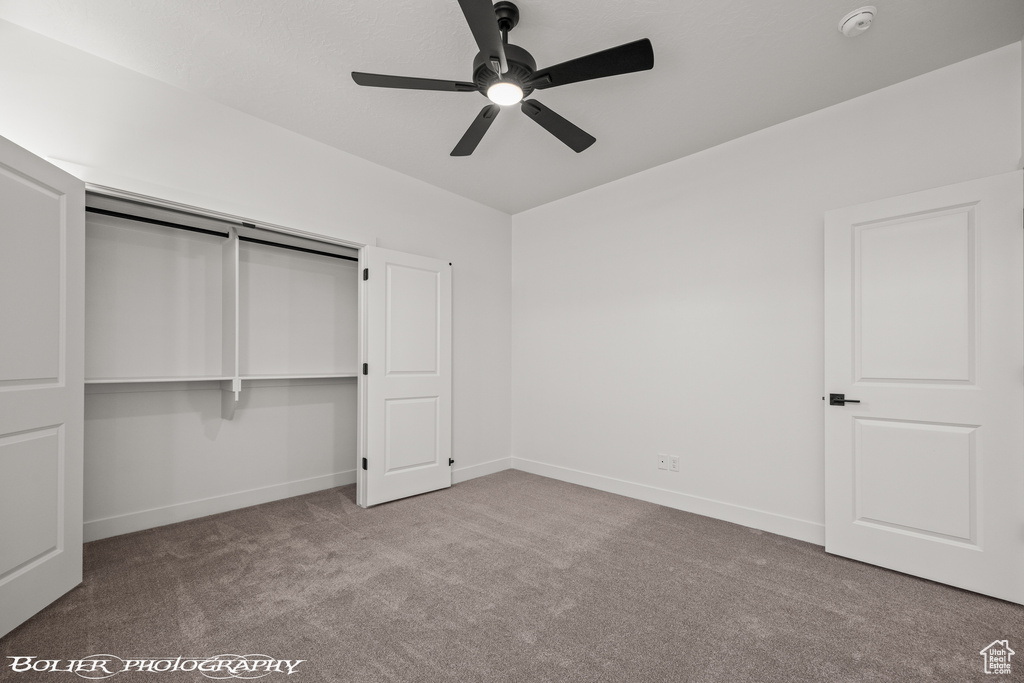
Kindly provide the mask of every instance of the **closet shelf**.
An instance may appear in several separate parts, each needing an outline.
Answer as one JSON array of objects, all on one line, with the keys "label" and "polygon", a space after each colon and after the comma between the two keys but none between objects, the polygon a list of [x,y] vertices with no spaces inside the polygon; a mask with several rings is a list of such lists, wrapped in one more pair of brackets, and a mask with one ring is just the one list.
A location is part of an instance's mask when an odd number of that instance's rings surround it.
[{"label": "closet shelf", "polygon": [[85,384],[119,384],[152,383],[191,382],[211,382],[230,381],[233,377],[228,377],[218,376],[214,377],[206,376],[160,376],[158,377],[134,377],[112,378],[85,378]]},{"label": "closet shelf", "polygon": [[321,379],[344,378],[353,378],[359,375],[355,372],[350,372],[344,373],[341,372],[337,373],[321,373],[299,374],[272,374],[250,375],[240,375],[241,381],[260,380],[278,380],[301,379]]},{"label": "closet shelf", "polygon": [[[87,220],[86,367],[90,394],[179,390],[221,393],[222,418],[231,419],[245,392],[303,385],[329,385],[347,393],[359,375],[358,312],[358,251],[262,229],[248,224],[208,220],[189,215],[90,197],[90,201],[105,203],[92,209]],[[154,310],[161,311],[161,325],[127,325],[128,321],[151,319]],[[214,232],[215,238],[193,233]]]},{"label": "closet shelf", "polygon": [[[154,377],[92,378],[85,378],[85,384],[124,384],[147,383],[200,382],[213,382],[230,381],[234,378],[230,376],[156,376]],[[358,372],[335,372],[331,373],[277,374],[243,375],[239,377],[242,381],[269,380],[320,379],[353,378],[358,376]]]}]

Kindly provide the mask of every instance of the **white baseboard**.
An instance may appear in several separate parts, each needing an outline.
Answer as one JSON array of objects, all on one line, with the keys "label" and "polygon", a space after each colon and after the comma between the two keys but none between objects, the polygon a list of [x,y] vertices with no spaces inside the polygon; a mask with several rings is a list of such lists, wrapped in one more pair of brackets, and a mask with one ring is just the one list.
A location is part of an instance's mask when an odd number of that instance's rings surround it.
[{"label": "white baseboard", "polygon": [[512,468],[547,477],[710,517],[824,546],[824,524],[817,523],[746,507],[605,476],[520,458],[512,457]]},{"label": "white baseboard", "polygon": [[356,469],[331,474],[218,496],[89,521],[84,522],[84,542],[92,541],[228,511],[354,483],[356,479]]},{"label": "white baseboard", "polygon": [[[511,468],[726,521],[824,546],[824,525],[764,511],[595,474],[520,458],[509,457],[453,469],[453,485]],[[84,542],[92,541],[287,498],[326,489],[356,483],[356,470],[350,470],[332,474],[219,496],[84,522]]]},{"label": "white baseboard", "polygon": [[459,468],[459,467],[454,468],[452,478],[454,485],[468,480],[506,470],[512,469],[512,457],[505,457],[483,463]]}]

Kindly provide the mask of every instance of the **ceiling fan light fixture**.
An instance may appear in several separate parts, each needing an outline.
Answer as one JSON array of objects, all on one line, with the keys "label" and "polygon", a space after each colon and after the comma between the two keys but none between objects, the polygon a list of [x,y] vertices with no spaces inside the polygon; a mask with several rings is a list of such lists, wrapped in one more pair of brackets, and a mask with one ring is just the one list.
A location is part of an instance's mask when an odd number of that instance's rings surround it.
[{"label": "ceiling fan light fixture", "polygon": [[523,98],[524,94],[522,88],[515,83],[508,81],[497,81],[488,88],[487,92],[487,96],[493,103],[504,106],[512,105],[520,102]]}]

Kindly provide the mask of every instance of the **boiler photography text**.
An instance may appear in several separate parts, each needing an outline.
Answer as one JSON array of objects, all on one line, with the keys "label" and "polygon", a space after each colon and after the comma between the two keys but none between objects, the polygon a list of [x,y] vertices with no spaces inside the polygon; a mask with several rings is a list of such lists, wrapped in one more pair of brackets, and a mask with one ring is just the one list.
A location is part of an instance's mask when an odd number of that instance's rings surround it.
[{"label": "boiler photography text", "polygon": [[244,679],[259,678],[274,673],[293,674],[304,660],[275,659],[265,655],[252,654],[246,655],[224,654],[208,657],[172,657],[123,659],[114,655],[98,654],[78,659],[49,659],[32,656],[8,656],[10,668],[16,673],[73,673],[83,678],[98,679],[108,678],[123,672],[169,673],[174,672],[198,672],[211,679],[239,678]]}]

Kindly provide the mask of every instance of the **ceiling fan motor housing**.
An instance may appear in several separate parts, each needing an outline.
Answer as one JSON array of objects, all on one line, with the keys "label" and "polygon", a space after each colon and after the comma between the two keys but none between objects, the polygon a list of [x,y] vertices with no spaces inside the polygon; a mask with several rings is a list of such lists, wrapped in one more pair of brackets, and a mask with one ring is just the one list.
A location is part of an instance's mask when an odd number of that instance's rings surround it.
[{"label": "ceiling fan motor housing", "polygon": [[530,53],[518,46],[505,43],[504,48],[509,71],[500,77],[493,68],[488,58],[481,52],[475,57],[473,66],[474,82],[478,90],[486,97],[489,86],[499,81],[513,82],[521,88],[525,97],[532,93],[534,89],[528,85],[530,78],[537,68],[536,62]]}]

